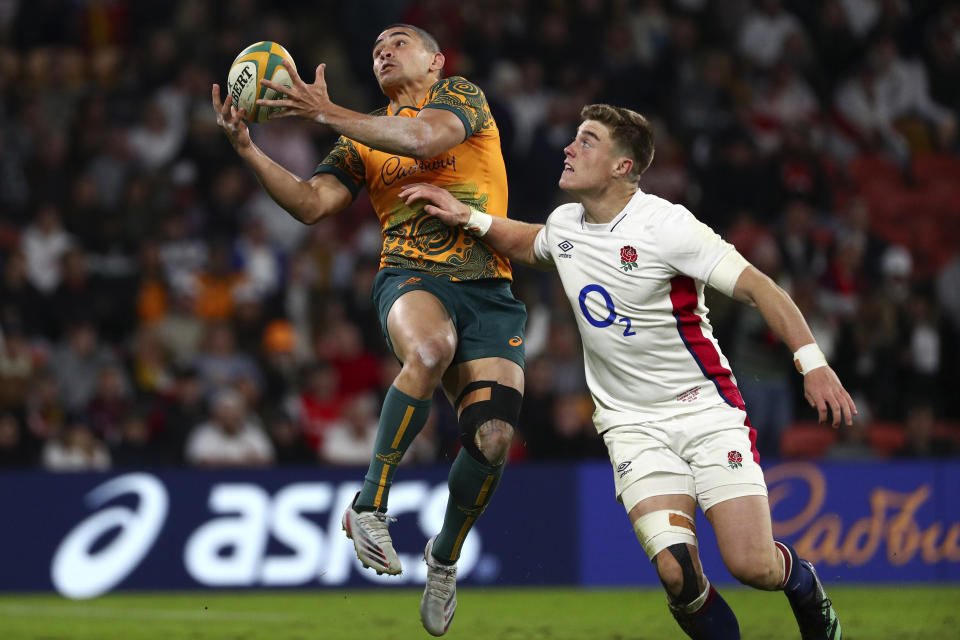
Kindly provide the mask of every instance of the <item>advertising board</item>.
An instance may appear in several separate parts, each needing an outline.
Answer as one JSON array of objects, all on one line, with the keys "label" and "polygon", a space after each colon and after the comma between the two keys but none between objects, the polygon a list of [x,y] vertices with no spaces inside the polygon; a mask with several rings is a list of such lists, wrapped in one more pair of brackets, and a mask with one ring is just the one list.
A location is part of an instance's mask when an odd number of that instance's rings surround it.
[{"label": "advertising board", "polygon": [[[357,470],[294,469],[220,472],[180,470],[77,474],[11,473],[0,476],[0,546],[3,556],[0,591],[56,591],[70,598],[89,598],[119,589],[143,590],[410,586],[424,582],[423,544],[440,528],[447,498],[446,468],[406,468],[390,492],[391,533],[405,570],[400,576],[380,576],[361,567],[340,527],[340,517],[359,487]],[[770,465],[767,470],[774,534],[794,544],[802,556],[811,559],[829,582],[960,581],[960,463],[926,462],[887,464],[819,464],[796,462]],[[655,586],[659,583],[614,495],[611,469],[604,463],[573,465],[518,464],[508,470],[494,500],[464,544],[459,569],[460,584],[513,585]],[[709,522],[699,513],[697,526],[704,569],[717,585],[733,581],[723,566]]]}]

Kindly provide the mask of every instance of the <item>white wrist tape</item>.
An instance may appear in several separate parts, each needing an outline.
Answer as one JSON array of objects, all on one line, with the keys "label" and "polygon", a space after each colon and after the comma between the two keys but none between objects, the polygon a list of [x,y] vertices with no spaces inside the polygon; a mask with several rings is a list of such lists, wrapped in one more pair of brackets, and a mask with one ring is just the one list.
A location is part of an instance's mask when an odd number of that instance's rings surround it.
[{"label": "white wrist tape", "polygon": [[493,217],[491,215],[481,212],[470,206],[470,218],[463,226],[464,230],[472,232],[475,236],[481,236],[485,235],[491,226]]},{"label": "white wrist tape", "polygon": [[794,354],[794,362],[799,372],[804,375],[815,369],[822,367],[827,366],[827,361],[824,355],[816,343],[810,343],[799,348]]}]

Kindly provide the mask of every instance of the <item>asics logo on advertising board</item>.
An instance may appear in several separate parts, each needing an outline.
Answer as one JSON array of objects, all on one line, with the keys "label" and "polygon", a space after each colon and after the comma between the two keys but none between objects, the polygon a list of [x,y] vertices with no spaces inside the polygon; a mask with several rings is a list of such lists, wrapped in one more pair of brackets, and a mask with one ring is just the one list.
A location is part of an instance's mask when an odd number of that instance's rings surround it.
[{"label": "asics logo on advertising board", "polygon": [[[120,505],[109,506],[89,516],[70,531],[56,550],[51,567],[51,575],[54,586],[62,595],[72,598],[91,598],[107,592],[127,577],[139,564],[153,546],[166,519],[168,508],[168,497],[166,489],[155,477],[140,472],[115,478],[97,487],[86,496],[86,502],[96,509],[120,496],[136,495],[136,508]],[[98,549],[94,546],[108,533],[118,528],[119,532],[109,543]]]},{"label": "asics logo on advertising board", "polygon": [[[406,570],[399,576],[378,575],[362,569],[351,542],[340,530],[340,517],[362,485],[358,482],[293,482],[270,491],[257,484],[245,482],[221,482],[210,486],[206,514],[195,522],[184,523],[160,478],[148,474],[134,473],[111,479],[87,494],[87,503],[99,509],[70,530],[55,552],[51,567],[52,582],[59,593],[70,598],[92,598],[106,593],[128,578],[145,562],[179,562],[193,581],[207,587],[343,585],[355,574],[372,583],[393,586],[425,583],[427,570],[419,543],[411,553],[397,553]],[[415,522],[425,538],[441,529],[448,496],[446,482],[435,485],[422,481],[395,482],[390,492],[390,514]],[[458,566],[461,577],[470,575],[481,560],[482,534],[475,528],[463,543]],[[166,525],[182,546],[182,559],[148,557]],[[122,504],[106,505],[122,497]],[[132,502],[136,507],[123,506]]]}]

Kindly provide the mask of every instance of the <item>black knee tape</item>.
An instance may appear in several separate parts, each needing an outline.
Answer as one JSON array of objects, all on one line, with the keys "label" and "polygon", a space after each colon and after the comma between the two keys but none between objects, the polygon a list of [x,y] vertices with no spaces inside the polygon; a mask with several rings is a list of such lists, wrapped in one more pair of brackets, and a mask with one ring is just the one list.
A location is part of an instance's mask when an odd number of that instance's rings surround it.
[{"label": "black knee tape", "polygon": [[502,420],[515,428],[518,422],[522,401],[522,394],[514,388],[491,381],[478,381],[467,384],[455,402],[457,407],[472,394],[476,392],[479,398],[462,409],[459,419],[460,431],[460,439],[463,446],[473,457],[482,463],[489,465],[490,463],[476,445],[476,432],[481,425],[491,420]]},{"label": "black knee tape", "polygon": [[682,572],[682,588],[680,594],[675,597],[671,596],[671,603],[675,606],[680,606],[687,605],[695,601],[699,597],[700,592],[696,570],[689,552],[687,545],[683,543],[677,543],[666,548],[679,564]]}]

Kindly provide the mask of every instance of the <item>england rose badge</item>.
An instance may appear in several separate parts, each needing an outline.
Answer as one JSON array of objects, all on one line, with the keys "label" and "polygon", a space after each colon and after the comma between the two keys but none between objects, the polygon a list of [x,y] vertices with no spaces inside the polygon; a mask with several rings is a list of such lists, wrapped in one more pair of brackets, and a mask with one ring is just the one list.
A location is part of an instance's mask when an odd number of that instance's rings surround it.
[{"label": "england rose badge", "polygon": [[728,451],[728,464],[731,469],[736,469],[741,467],[743,458],[739,451]]},{"label": "england rose badge", "polygon": [[636,249],[633,247],[628,245],[621,248],[620,252],[621,264],[621,268],[626,272],[637,267],[637,259],[638,255]]}]

